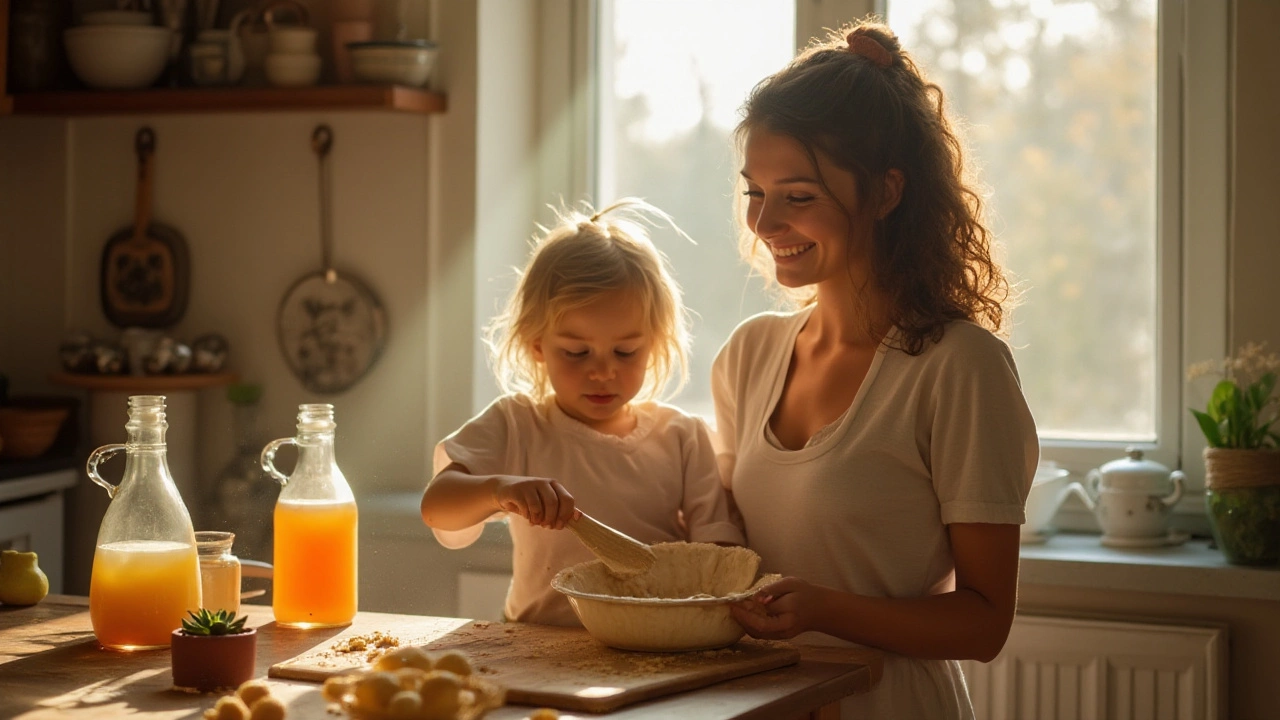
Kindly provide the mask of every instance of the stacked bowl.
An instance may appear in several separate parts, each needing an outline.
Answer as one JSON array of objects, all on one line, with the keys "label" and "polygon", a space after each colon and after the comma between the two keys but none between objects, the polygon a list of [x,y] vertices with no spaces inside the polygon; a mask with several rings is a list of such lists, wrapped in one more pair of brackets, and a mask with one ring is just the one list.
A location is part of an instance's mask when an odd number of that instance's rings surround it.
[{"label": "stacked bowl", "polygon": [[81,25],[64,30],[64,42],[69,63],[76,76],[90,88],[116,90],[145,88],[155,83],[164,71],[169,57],[171,34],[167,28],[154,25],[150,12],[114,10],[84,13]]},{"label": "stacked bowl", "polygon": [[413,87],[425,87],[428,83],[435,60],[437,48],[435,43],[424,40],[408,40],[404,41],[383,41],[353,42],[347,44],[354,78],[364,83],[403,85]]}]

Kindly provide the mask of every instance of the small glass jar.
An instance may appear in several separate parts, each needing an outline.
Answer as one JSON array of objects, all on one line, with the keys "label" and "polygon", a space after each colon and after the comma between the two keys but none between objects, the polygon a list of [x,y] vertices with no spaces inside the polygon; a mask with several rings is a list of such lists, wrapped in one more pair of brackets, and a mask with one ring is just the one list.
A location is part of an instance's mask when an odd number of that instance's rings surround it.
[{"label": "small glass jar", "polygon": [[200,531],[195,533],[199,563],[203,600],[202,607],[210,611],[227,610],[238,616],[240,608],[241,564],[239,560],[231,551],[235,536],[232,532],[212,531]]}]

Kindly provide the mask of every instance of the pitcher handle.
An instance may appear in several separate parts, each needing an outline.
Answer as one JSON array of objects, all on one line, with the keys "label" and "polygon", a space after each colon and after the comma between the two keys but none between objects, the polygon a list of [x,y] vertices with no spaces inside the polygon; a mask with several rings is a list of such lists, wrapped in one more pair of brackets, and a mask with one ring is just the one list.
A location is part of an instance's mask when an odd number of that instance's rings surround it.
[{"label": "pitcher handle", "polygon": [[120,487],[104,479],[97,471],[97,465],[117,453],[127,449],[125,444],[109,444],[95,449],[90,455],[86,463],[86,471],[90,479],[108,492],[109,498],[113,498]]},{"label": "pitcher handle", "polygon": [[1181,470],[1176,470],[1171,473],[1171,478],[1174,484],[1174,488],[1171,494],[1161,500],[1165,507],[1172,508],[1181,498],[1184,492],[1185,479],[1185,475]]},{"label": "pitcher handle", "polygon": [[287,485],[289,478],[277,470],[274,464],[275,455],[281,446],[289,444],[296,445],[296,438],[290,437],[271,441],[264,448],[261,454],[261,465],[262,469],[283,486]]}]

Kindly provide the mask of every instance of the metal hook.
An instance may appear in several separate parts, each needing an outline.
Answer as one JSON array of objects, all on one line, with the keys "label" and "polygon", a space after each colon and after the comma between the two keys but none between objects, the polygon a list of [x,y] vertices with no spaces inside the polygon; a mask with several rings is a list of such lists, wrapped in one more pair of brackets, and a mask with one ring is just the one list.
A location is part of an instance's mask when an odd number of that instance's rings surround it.
[{"label": "metal hook", "polygon": [[331,150],[333,142],[333,134],[331,128],[326,124],[321,124],[316,127],[313,132],[311,142],[313,151],[321,155],[326,155]]},{"label": "metal hook", "polygon": [[137,132],[135,136],[135,145],[136,151],[140,158],[150,154],[154,152],[156,143],[155,133],[150,126],[143,126]]}]

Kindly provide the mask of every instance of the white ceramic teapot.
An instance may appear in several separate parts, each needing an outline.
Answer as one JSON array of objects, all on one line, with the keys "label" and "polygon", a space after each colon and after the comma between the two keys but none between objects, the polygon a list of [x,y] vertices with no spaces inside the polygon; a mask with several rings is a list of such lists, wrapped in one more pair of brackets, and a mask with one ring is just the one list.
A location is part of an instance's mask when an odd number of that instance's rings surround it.
[{"label": "white ceramic teapot", "polygon": [[1085,483],[1073,482],[1069,488],[1094,512],[1103,532],[1102,541],[1103,545],[1129,545],[1167,537],[1169,533],[1167,520],[1170,510],[1183,495],[1185,476],[1181,471],[1172,471],[1157,462],[1144,460],[1142,451],[1131,447],[1126,450],[1127,457],[1106,463],[1101,468],[1089,471]]}]

